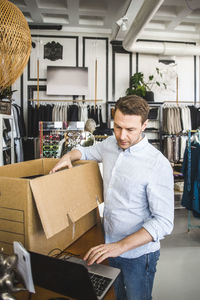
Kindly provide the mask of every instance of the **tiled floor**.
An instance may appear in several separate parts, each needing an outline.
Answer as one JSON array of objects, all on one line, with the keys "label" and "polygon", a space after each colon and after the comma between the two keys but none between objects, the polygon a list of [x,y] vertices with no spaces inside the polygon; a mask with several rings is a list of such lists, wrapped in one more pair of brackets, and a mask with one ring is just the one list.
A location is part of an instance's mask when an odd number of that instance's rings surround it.
[{"label": "tiled floor", "polygon": [[[188,212],[184,209],[175,211],[175,226],[172,234],[161,241],[161,254],[157,269],[153,292],[153,300],[200,300],[200,228],[191,229],[188,233],[187,226],[187,216]],[[191,224],[200,226],[200,219],[193,219],[192,217]]]}]

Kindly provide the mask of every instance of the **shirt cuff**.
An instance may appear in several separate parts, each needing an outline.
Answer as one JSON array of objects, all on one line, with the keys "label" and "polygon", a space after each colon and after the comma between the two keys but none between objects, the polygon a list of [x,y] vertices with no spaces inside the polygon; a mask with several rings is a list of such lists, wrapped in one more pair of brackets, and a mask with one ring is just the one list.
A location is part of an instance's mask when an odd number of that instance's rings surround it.
[{"label": "shirt cuff", "polygon": [[153,227],[151,223],[145,223],[143,226],[143,228],[147,230],[148,232],[152,237],[154,242],[158,242],[160,240],[159,237],[157,230]]},{"label": "shirt cuff", "polygon": [[81,158],[79,159],[83,160],[86,160],[86,156],[84,150],[85,149],[81,146],[77,146],[76,148],[75,146],[75,149],[81,152]]}]

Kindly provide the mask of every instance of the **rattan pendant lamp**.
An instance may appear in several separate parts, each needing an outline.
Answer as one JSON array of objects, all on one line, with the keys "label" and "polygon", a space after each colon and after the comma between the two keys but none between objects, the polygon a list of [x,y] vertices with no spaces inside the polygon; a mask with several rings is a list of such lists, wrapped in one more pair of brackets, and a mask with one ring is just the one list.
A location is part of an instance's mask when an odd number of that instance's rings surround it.
[{"label": "rattan pendant lamp", "polygon": [[11,86],[22,73],[28,61],[30,55],[31,49],[31,36],[29,27],[27,22],[22,12],[12,3],[7,0],[0,0],[0,90],[4,89]]}]

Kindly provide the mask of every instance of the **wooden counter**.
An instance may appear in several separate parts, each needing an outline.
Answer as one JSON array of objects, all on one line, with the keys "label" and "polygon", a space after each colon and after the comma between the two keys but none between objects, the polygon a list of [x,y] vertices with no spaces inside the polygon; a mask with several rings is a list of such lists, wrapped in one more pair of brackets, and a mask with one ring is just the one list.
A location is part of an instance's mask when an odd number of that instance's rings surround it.
[{"label": "wooden counter", "polygon": [[[99,222],[98,224],[87,232],[70,246],[66,248],[66,252],[67,251],[80,256],[82,258],[87,251],[88,250],[92,247],[104,242],[103,234],[102,230],[101,225]],[[36,291],[36,293],[31,295],[31,298],[29,298],[29,293],[27,292],[20,292],[15,295],[18,300],[47,300],[51,298],[60,297],[58,296],[63,297],[67,299],[72,299],[72,298],[61,295],[51,291],[39,287],[35,287]],[[104,298],[104,300],[115,300],[114,292],[112,287],[108,292]]]}]

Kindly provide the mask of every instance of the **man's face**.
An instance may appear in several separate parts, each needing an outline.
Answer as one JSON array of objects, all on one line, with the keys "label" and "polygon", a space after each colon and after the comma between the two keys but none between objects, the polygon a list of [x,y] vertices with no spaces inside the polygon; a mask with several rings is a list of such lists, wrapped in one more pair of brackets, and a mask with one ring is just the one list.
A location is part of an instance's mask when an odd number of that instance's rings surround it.
[{"label": "man's face", "polygon": [[147,125],[147,121],[146,121],[142,124],[141,116],[135,115],[131,115],[123,114],[118,108],[115,113],[114,120],[114,131],[117,142],[120,148],[125,149],[129,148],[129,147],[138,143],[142,138],[142,130],[143,132]]}]

